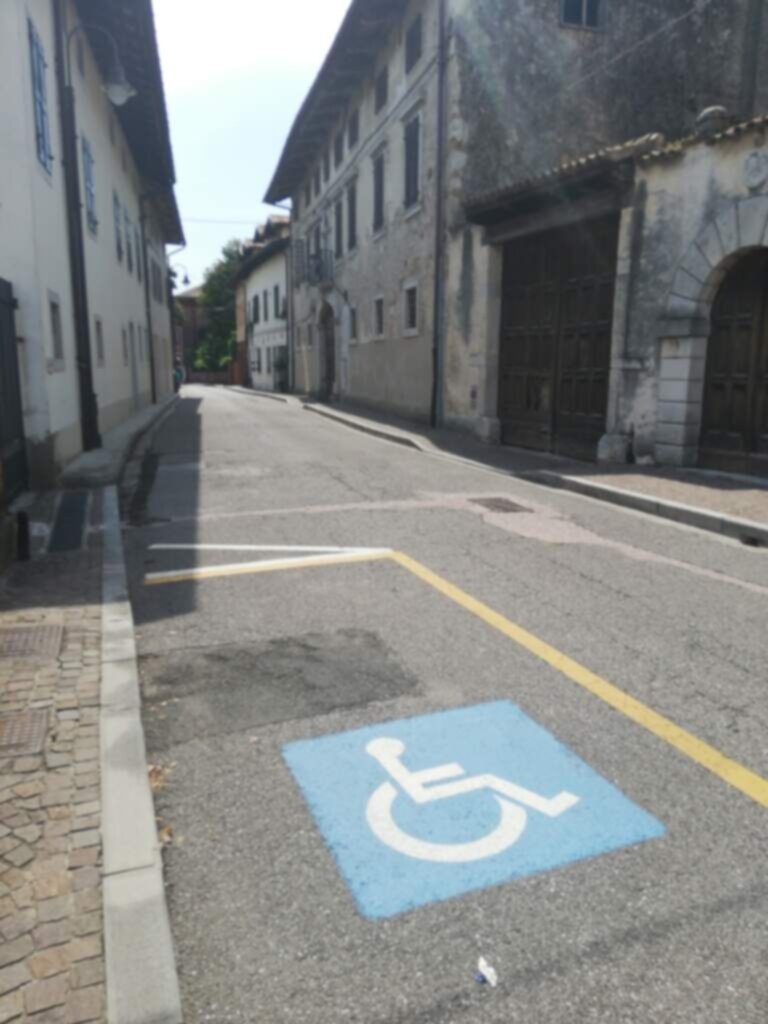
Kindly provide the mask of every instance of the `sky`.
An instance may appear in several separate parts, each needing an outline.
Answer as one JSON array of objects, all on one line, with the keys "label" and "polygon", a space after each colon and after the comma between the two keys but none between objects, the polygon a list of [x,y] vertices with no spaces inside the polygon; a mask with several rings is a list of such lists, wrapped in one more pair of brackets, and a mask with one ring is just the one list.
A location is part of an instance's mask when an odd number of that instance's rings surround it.
[{"label": "sky", "polygon": [[177,195],[188,247],[170,260],[182,280],[187,273],[193,286],[201,282],[206,268],[216,261],[224,244],[232,238],[249,238],[257,224],[278,211],[260,202],[271,180],[293,120],[318,71],[346,11],[350,0],[217,0],[211,4],[193,0],[153,0],[178,182]]}]

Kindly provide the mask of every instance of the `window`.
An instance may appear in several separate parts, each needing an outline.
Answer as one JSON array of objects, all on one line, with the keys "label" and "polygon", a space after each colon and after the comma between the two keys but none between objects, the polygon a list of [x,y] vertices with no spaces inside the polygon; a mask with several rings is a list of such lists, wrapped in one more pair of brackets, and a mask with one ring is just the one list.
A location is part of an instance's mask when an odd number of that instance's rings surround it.
[{"label": "window", "polygon": [[350,150],[354,148],[358,143],[359,139],[359,110],[355,109],[351,114],[348,121],[348,145]]},{"label": "window", "polygon": [[261,375],[262,369],[262,351],[260,347],[255,350],[255,372]]},{"label": "window", "polygon": [[252,299],[252,320],[254,324],[260,324],[260,297],[256,294]]},{"label": "window", "polygon": [[338,259],[342,258],[344,249],[343,218],[343,200],[341,197],[335,202],[334,209],[335,243],[335,257]]},{"label": "window", "polygon": [[336,136],[334,142],[334,165],[337,170],[340,167],[343,161],[344,149],[344,136],[343,132],[339,132]]},{"label": "window", "polygon": [[105,356],[103,332],[103,325],[100,317],[95,317],[95,337],[96,359],[97,365],[103,366],[105,362]]},{"label": "window", "polygon": [[269,295],[268,290],[264,289],[262,297],[263,301],[263,312],[264,322],[267,322],[269,319]]},{"label": "window", "polygon": [[375,81],[374,98],[374,107],[375,113],[379,113],[386,105],[388,101],[388,87],[389,83],[388,72],[388,66],[385,66],[378,74]]},{"label": "window", "polygon": [[64,351],[60,303],[57,297],[49,295],[49,305],[50,321],[52,344],[52,356],[54,363],[62,365],[64,361]]},{"label": "window", "polygon": [[349,330],[350,334],[350,341],[358,341],[358,316],[356,307],[350,307],[350,318],[349,322],[350,326]]},{"label": "window", "polygon": [[321,226],[319,222],[313,227],[312,240],[314,255],[319,258],[321,251]]},{"label": "window", "polygon": [[116,193],[113,193],[113,204],[114,220],[116,243],[116,252],[118,261],[122,263],[123,255],[122,218],[122,211],[119,199]]},{"label": "window", "polygon": [[416,285],[406,287],[404,294],[404,329],[407,334],[414,334],[418,333],[418,289]]},{"label": "window", "polygon": [[144,350],[143,331],[141,326],[137,327],[138,342],[138,346],[139,358],[140,362],[144,362]]},{"label": "window", "polygon": [[135,328],[132,321],[129,325],[130,351],[131,362],[135,365],[136,350],[135,341]]},{"label": "window", "polygon": [[29,20],[28,25],[35,125],[36,150],[39,163],[47,173],[51,173],[53,159],[50,140],[50,128],[48,112],[46,84],[46,73],[47,65],[41,41],[31,20]]},{"label": "window", "polygon": [[418,203],[420,196],[420,132],[421,128],[420,117],[416,116],[405,125],[405,207],[409,208]]},{"label": "window", "polygon": [[357,245],[357,190],[356,183],[354,182],[348,186],[347,193],[347,245],[348,251],[354,250]]},{"label": "window", "polygon": [[266,365],[267,374],[272,372],[272,358],[273,352],[272,348],[268,346],[266,349],[267,356]]},{"label": "window", "polygon": [[93,234],[97,234],[98,222],[96,211],[94,169],[94,161],[90,144],[84,136],[81,142],[85,199],[86,217],[88,228]]},{"label": "window", "polygon": [[323,182],[327,183],[330,177],[331,163],[330,152],[326,149],[323,155]]},{"label": "window", "polygon": [[137,275],[139,283],[142,283],[143,279],[143,249],[141,245],[141,241],[139,229],[135,227],[134,234],[136,250],[136,263]]},{"label": "window", "polygon": [[122,330],[122,338],[123,360],[125,366],[127,366],[129,361],[128,350],[128,346],[127,333],[125,327]]},{"label": "window", "polygon": [[133,236],[132,225],[127,213],[125,211],[124,216],[125,239],[126,245],[126,265],[129,273],[133,273]]},{"label": "window", "polygon": [[384,334],[384,302],[383,298],[376,298],[374,301],[374,337],[381,338]]},{"label": "window", "polygon": [[410,72],[420,59],[422,55],[422,18],[419,14],[411,23],[406,33],[405,48],[405,67],[406,73]]},{"label": "window", "polygon": [[315,170],[313,182],[314,184],[314,196],[317,197],[319,196],[321,189],[321,173],[319,165]]},{"label": "window", "polygon": [[600,28],[600,0],[563,0],[562,13],[562,20],[564,24],[588,28]]},{"label": "window", "polygon": [[380,152],[374,159],[373,164],[374,186],[373,230],[376,234],[383,229],[384,225],[385,190],[385,164],[384,153]]},{"label": "window", "polygon": [[273,288],[273,310],[275,318],[280,318],[281,314],[280,303],[280,287],[277,283]]}]

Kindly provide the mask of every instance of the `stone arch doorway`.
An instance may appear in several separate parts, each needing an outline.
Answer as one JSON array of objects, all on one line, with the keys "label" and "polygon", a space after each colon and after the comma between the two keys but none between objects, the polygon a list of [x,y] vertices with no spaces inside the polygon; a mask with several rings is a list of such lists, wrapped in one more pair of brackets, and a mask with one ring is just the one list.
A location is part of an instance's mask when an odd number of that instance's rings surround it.
[{"label": "stone arch doorway", "polygon": [[714,297],[706,359],[698,464],[707,468],[768,476],[768,248],[759,248],[740,256],[728,269]]},{"label": "stone arch doorway", "polygon": [[330,400],[334,394],[336,381],[336,342],[335,317],[333,309],[326,301],[321,310],[319,318],[319,324],[323,350],[321,365],[321,395],[326,400]]}]

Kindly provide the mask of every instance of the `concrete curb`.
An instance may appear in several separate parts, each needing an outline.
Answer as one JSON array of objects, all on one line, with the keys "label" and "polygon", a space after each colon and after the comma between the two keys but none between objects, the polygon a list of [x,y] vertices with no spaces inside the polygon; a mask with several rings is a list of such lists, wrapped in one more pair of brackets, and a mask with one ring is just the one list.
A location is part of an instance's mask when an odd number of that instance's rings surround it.
[{"label": "concrete curb", "polygon": [[227,389],[235,392],[255,397],[258,397],[280,402],[285,404],[289,404],[289,398],[275,393],[246,388],[240,386],[232,385]]},{"label": "concrete curb", "polygon": [[101,448],[95,451],[82,453],[65,468],[60,477],[60,486],[65,489],[94,488],[110,486],[119,482],[125,467],[140,438],[168,413],[178,399],[178,395],[174,394],[161,404],[151,407],[153,414],[143,417],[133,430],[127,430],[124,437],[115,449]]},{"label": "concrete curb", "polygon": [[545,486],[571,491],[582,495],[739,540],[747,544],[768,545],[768,526],[754,521],[725,515],[701,508],[656,498],[648,495],[549,471],[543,470],[520,475],[528,482],[541,484]]},{"label": "concrete curb", "polygon": [[162,862],[149,777],[140,708],[141,703],[133,618],[129,600],[116,486],[108,486],[103,492],[103,536],[101,738],[101,757],[104,927],[108,1024],[182,1024],[181,1002],[172,936],[165,895]]},{"label": "concrete curb", "polygon": [[324,417],[366,434],[398,444],[402,446],[421,451],[431,450],[414,438],[402,432],[390,430],[383,426],[377,426],[370,425],[357,418],[311,403],[303,403],[304,410]]}]

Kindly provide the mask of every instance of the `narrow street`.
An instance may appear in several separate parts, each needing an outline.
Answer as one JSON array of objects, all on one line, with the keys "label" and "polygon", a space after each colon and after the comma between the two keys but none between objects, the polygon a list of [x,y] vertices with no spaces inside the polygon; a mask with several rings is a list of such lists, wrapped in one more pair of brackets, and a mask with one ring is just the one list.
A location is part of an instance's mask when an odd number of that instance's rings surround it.
[{"label": "narrow street", "polygon": [[[187,1024],[340,1024],[511,1024],[765,1024],[768,1004],[766,850],[768,552],[563,492],[547,490],[490,469],[393,445],[280,402],[221,388],[186,386],[169,416],[134,457],[123,498],[126,552],[139,650],[147,749],[155,780],[170,910]],[[480,957],[496,970],[484,978],[477,978]]]}]

